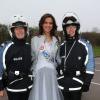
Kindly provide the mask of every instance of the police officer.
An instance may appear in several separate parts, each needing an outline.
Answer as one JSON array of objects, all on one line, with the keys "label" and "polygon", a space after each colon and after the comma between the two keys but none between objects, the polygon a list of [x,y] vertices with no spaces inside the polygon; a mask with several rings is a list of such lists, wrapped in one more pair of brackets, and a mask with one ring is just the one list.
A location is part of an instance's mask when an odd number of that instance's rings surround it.
[{"label": "police officer", "polygon": [[76,15],[77,14],[71,13],[67,13],[64,17],[62,24],[64,36],[64,40],[60,47],[60,53],[61,61],[60,70],[58,71],[60,75],[58,78],[59,87],[62,91],[64,96],[64,100],[81,100],[81,96],[82,92],[87,92],[89,89],[90,84],[94,74],[94,66],[95,66],[94,62],[94,58],[93,54],[92,47],[89,41],[81,38],[80,37],[79,28],[80,30],[80,24]]},{"label": "police officer", "polygon": [[[1,49],[2,53],[0,54],[1,58],[0,63],[0,69],[1,73],[0,80],[0,90],[1,96],[3,96],[3,92],[4,86],[3,81],[6,76],[6,86],[7,84],[6,88],[9,100],[28,100],[29,93],[31,88],[32,88],[32,83],[31,66],[31,48],[30,46],[26,41],[28,34],[28,25],[23,16],[14,16],[13,18],[13,22],[11,23],[10,30],[11,41],[7,42],[3,44],[2,43]],[[3,75],[5,77],[2,77],[2,73]],[[6,75],[4,73],[5,71]]]}]

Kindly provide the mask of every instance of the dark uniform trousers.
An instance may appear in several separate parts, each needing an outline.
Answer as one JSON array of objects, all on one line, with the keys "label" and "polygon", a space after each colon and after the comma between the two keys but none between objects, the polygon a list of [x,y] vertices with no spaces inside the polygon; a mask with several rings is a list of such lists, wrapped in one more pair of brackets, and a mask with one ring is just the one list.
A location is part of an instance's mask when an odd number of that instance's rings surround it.
[{"label": "dark uniform trousers", "polygon": [[70,92],[62,91],[64,98],[64,100],[81,100],[81,98],[82,92],[80,91],[74,91]]},{"label": "dark uniform trousers", "polygon": [[13,93],[15,92],[11,92],[7,91],[8,96],[8,100],[28,100],[29,95],[30,91],[29,89],[28,91],[24,92],[19,92],[21,93],[17,92]]}]

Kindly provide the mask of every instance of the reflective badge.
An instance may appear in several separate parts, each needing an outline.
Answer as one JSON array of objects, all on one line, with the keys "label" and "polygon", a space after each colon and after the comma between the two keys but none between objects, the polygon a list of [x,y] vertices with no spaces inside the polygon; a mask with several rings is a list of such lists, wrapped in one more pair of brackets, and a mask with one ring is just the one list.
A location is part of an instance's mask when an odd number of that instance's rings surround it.
[{"label": "reflective badge", "polygon": [[81,57],[79,55],[78,60],[81,60]]},{"label": "reflective badge", "polygon": [[81,72],[80,74],[80,71],[76,71],[76,76],[80,76]]},{"label": "reflective badge", "polygon": [[63,71],[61,70],[60,69],[60,74],[63,75]]},{"label": "reflective badge", "polygon": [[19,71],[15,71],[15,75],[19,76],[17,75],[19,75]]}]

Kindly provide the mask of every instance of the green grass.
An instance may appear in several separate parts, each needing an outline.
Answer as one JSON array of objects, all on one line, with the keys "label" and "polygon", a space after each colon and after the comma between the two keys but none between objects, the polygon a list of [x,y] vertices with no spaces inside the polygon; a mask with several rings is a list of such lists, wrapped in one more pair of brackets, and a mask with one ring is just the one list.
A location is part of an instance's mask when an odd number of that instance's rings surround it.
[{"label": "green grass", "polygon": [[94,51],[94,55],[95,57],[99,56],[100,58],[100,46],[97,46],[93,47]]}]

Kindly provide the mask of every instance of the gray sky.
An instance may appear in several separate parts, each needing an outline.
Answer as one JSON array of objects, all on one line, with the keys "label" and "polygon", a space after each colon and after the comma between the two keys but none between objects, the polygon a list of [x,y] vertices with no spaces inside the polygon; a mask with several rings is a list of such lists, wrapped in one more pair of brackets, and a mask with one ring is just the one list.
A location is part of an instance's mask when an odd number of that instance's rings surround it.
[{"label": "gray sky", "polygon": [[53,14],[55,18],[58,25],[58,30],[61,30],[62,21],[63,15],[67,12],[75,12],[78,16],[80,20],[81,24],[81,31],[91,31],[94,27],[98,27],[96,28],[100,29],[100,0],[0,0],[0,22],[3,24],[9,23],[10,22],[10,18],[14,15],[20,14],[27,18],[30,25],[33,26],[38,26],[38,22],[39,22],[41,16],[45,13],[49,13]]}]

